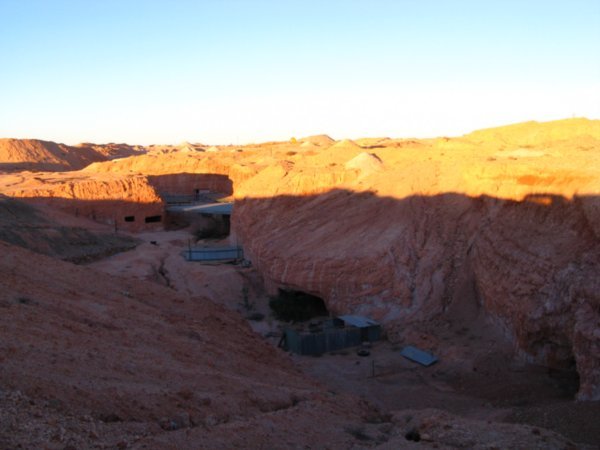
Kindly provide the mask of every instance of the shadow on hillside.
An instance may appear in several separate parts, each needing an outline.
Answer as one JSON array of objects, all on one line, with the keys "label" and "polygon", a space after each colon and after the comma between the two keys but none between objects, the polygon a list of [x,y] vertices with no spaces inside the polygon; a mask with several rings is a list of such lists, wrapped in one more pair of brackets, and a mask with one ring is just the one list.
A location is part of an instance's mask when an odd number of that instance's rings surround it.
[{"label": "shadow on hillside", "polygon": [[[578,196],[571,200],[558,195],[529,195],[522,201],[500,199],[488,196],[474,197],[451,193],[429,196],[412,196],[402,199],[379,197],[373,192],[357,193],[344,190],[333,190],[320,195],[247,198],[237,201],[232,219],[233,231],[245,248],[245,253],[272,283],[282,288],[302,290],[326,299],[328,306],[340,313],[368,312],[375,315],[401,317],[407,320],[452,313],[468,319],[471,302],[497,318],[510,330],[520,348],[552,367],[567,367],[575,363],[573,350],[578,304],[591,297],[599,300],[600,287],[597,275],[600,264],[600,227],[591,220],[599,206],[597,197]],[[541,311],[548,302],[554,303],[557,310],[542,313],[542,321],[536,320],[536,311]],[[273,260],[283,260],[290,264],[285,270]],[[397,312],[389,312],[389,302],[395,303]],[[583,355],[579,354],[579,364],[584,364]],[[318,272],[318,279],[306,274]],[[361,307],[353,310],[348,302]],[[315,259],[321,261],[318,267],[314,265]]]},{"label": "shadow on hillside", "polygon": [[[548,383],[556,382],[554,398],[573,395],[577,389],[586,396],[597,382],[597,340],[593,334],[599,318],[600,290],[600,230],[597,218],[600,198],[592,196],[580,196],[570,199],[557,195],[529,195],[522,202],[487,196],[471,197],[458,193],[446,193],[432,196],[416,195],[400,199],[379,196],[372,192],[357,193],[339,188],[317,195],[241,199],[236,202],[232,218],[232,230],[244,247],[244,252],[269,283],[279,288],[306,292],[324,299],[329,310],[339,313],[355,313],[373,316],[392,328],[399,324],[398,343],[409,333],[413,323],[431,321],[433,334],[446,332],[436,326],[446,320],[465,329],[488,326],[479,322],[485,317],[505,332],[507,340],[534,361],[552,370],[564,370],[572,374],[558,380],[550,377]],[[163,214],[164,203],[144,205],[121,201],[78,201],[63,199],[31,199],[56,206],[75,215],[87,214],[98,220],[135,216],[134,223]],[[225,176],[182,174],[149,177],[155,189],[185,195],[196,189],[232,190],[231,180]],[[489,374],[471,372],[470,365],[454,378],[483,390],[489,388]],[[529,394],[528,385],[514,391],[521,397],[511,399],[535,406],[544,400],[550,386]],[[435,344],[444,357],[444,346],[461,337],[457,334]],[[496,380],[511,370],[499,357]],[[494,343],[486,342],[485,352],[495,352]],[[479,345],[474,334],[473,347]]]},{"label": "shadow on hillside", "polygon": [[108,231],[97,230],[93,231],[81,226],[67,225],[59,223],[47,217],[35,207],[22,201],[0,195],[0,241],[19,246],[35,252],[77,263],[85,263],[135,248],[139,241],[129,236]]},{"label": "shadow on hillside", "polygon": [[[162,198],[160,201],[142,203],[125,199],[115,199],[95,200],[77,199],[54,196],[40,197],[18,197],[22,201],[28,203],[49,205],[74,216],[89,219],[102,224],[110,226],[116,231],[145,231],[162,229],[166,219],[165,202],[169,196],[181,196],[184,202],[190,202],[213,196],[217,198],[230,195],[233,191],[232,181],[226,175],[210,174],[194,174],[184,173],[153,176],[148,176],[148,182]],[[62,182],[67,183],[72,181],[67,177]],[[89,190],[94,188],[85,186],[81,189]],[[40,184],[40,189],[44,189],[44,184]]]},{"label": "shadow on hillside", "polygon": [[[232,218],[232,232],[245,248],[245,253],[272,283],[282,288],[303,291],[325,299],[330,310],[342,313],[364,312],[385,320],[386,314],[407,320],[449,313],[463,320],[475,319],[479,308],[499,319],[510,332],[521,349],[551,367],[569,367],[578,355],[573,342],[588,342],[575,339],[578,305],[598,298],[600,287],[597,275],[600,264],[600,226],[592,218],[598,208],[598,197],[580,196],[570,199],[555,195],[529,195],[522,201],[506,200],[488,196],[472,197],[454,193],[398,199],[378,196],[372,192],[359,193],[335,189],[319,195],[246,198],[237,201]],[[138,203],[121,200],[75,200],[55,197],[19,199],[26,202],[48,204],[70,214],[103,223],[119,231],[160,230],[165,222],[164,203]],[[153,185],[168,192],[191,194],[197,189],[231,191],[231,180],[224,175],[184,174],[151,177]],[[337,281],[318,284],[306,276],[316,260],[329,261],[318,268],[320,279]],[[548,302],[555,304],[555,311],[541,312],[544,321],[537,320],[536,311],[542,311]],[[282,263],[294,268],[283,272]],[[581,357],[577,365],[585,364]]]},{"label": "shadow on hillside", "polygon": [[9,163],[5,162],[0,164],[0,173],[13,173],[26,171],[33,172],[65,172],[74,170],[66,164],[37,162],[19,162]]}]

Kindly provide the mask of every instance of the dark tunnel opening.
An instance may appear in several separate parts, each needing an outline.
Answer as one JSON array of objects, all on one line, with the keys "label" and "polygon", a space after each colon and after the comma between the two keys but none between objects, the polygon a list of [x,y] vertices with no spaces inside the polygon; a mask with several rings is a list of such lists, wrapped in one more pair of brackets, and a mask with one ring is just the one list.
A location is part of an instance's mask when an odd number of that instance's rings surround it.
[{"label": "dark tunnel opening", "polygon": [[315,317],[328,316],[329,312],[322,298],[301,291],[291,290],[279,289],[278,295],[271,298],[269,305],[276,317],[280,320],[288,322],[300,322],[309,320]]}]

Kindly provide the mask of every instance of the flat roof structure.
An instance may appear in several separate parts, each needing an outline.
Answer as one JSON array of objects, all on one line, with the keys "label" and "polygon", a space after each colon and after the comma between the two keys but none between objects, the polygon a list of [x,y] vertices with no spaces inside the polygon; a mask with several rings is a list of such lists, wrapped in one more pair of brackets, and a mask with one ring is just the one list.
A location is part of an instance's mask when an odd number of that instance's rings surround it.
[{"label": "flat roof structure", "polygon": [[227,247],[196,247],[183,251],[182,253],[186,260],[190,261],[211,262],[218,262],[239,260],[243,259],[243,249],[240,247],[235,247],[229,246]]},{"label": "flat roof structure", "polygon": [[208,214],[231,215],[233,208],[233,202],[225,203],[217,203],[210,203],[190,205],[175,205],[167,207],[167,211],[172,212],[179,212],[191,214]]},{"label": "flat roof structure", "polygon": [[358,328],[364,328],[374,326],[379,326],[379,323],[369,318],[363,316],[349,315],[343,315],[341,316],[337,316],[337,318],[341,319],[345,324],[354,326]]}]

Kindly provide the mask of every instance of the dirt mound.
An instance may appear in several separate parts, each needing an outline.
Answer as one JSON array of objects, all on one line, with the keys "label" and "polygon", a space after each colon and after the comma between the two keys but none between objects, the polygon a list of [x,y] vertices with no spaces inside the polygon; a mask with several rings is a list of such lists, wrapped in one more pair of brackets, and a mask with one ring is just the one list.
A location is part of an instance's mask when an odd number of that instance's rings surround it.
[{"label": "dirt mound", "polygon": [[514,146],[537,146],[544,145],[549,142],[578,139],[589,137],[600,140],[600,121],[597,121],[579,118],[569,119],[541,123],[533,121],[515,124],[501,127],[479,130],[464,136],[467,139],[477,143],[487,143],[504,144]]},{"label": "dirt mound", "polygon": [[348,139],[343,139],[345,140],[338,141],[333,144],[330,148],[331,149],[336,149],[353,150],[362,150],[362,147],[355,142],[355,141]]},{"label": "dirt mound", "polygon": [[146,149],[142,146],[123,144],[125,143],[119,144],[113,143],[105,144],[81,143],[76,146],[76,148],[87,149],[91,149],[97,153],[104,156],[105,158],[109,160],[139,155],[146,153]]},{"label": "dirt mound", "polygon": [[388,144],[391,139],[388,137],[383,137],[379,138],[360,138],[355,140],[355,143],[364,148],[374,148],[383,147]]},{"label": "dirt mound", "polygon": [[381,160],[377,155],[372,153],[363,152],[358,155],[346,163],[345,166],[346,169],[356,170],[360,172],[363,176],[371,174],[383,170],[383,164]]},{"label": "dirt mound", "polygon": [[0,139],[0,171],[22,171],[26,170],[45,171],[59,171],[78,170],[94,162],[106,159],[103,155],[88,147],[73,147],[48,141],[44,141],[32,139],[12,139]]},{"label": "dirt mound", "polygon": [[304,143],[309,143],[315,146],[320,147],[328,147],[336,141],[327,135],[323,134],[324,135],[315,135],[306,137],[299,139],[299,142]]},{"label": "dirt mound", "polygon": [[312,142],[308,141],[307,141],[300,144],[300,148],[301,148],[304,150],[311,150],[318,149],[320,146]]},{"label": "dirt mound", "polygon": [[177,146],[176,149],[181,152],[204,152],[205,150],[203,145],[199,144],[193,144],[189,142],[183,142]]}]

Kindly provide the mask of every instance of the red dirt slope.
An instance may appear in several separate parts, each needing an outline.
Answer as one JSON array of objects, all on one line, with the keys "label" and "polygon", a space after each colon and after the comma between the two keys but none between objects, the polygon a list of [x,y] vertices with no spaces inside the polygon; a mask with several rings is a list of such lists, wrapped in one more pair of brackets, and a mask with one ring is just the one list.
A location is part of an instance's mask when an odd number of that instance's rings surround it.
[{"label": "red dirt slope", "polygon": [[107,159],[104,155],[89,147],[73,147],[48,141],[29,139],[0,139],[0,171],[8,172],[29,170],[34,171],[64,171],[81,169],[93,162],[102,161]]}]

